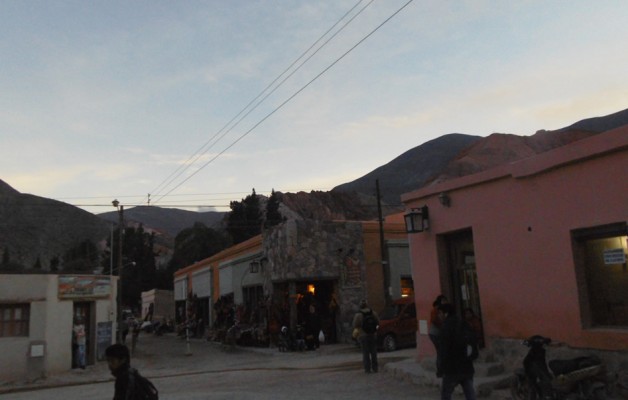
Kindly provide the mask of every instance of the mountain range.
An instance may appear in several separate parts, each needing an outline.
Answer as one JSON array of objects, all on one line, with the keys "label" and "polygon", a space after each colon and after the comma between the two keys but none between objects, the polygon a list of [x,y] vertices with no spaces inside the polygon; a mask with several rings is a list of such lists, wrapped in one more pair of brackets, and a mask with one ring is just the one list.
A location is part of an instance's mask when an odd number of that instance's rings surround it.
[{"label": "mountain range", "polygon": [[[445,135],[415,147],[354,181],[340,185],[327,192],[279,193],[281,201],[280,212],[288,218],[367,220],[377,219],[376,180],[379,184],[380,199],[385,215],[403,210],[400,200],[401,194],[429,185],[482,171],[506,163],[517,161],[623,125],[628,124],[628,109],[605,116],[585,119],[563,128],[552,131],[541,130],[530,136],[496,133],[484,137],[455,133]],[[95,215],[66,203],[29,194],[22,194],[0,179],[0,252],[4,261],[9,257],[12,263],[21,265],[28,269],[40,264],[43,270],[48,270],[51,258],[58,257],[70,248],[88,239],[103,248],[113,226],[118,220],[118,213],[113,211]],[[144,206],[125,209],[125,223],[143,226],[146,230],[154,232],[161,247],[171,249],[177,233],[199,221],[210,227],[221,229],[226,212],[199,212]]]}]

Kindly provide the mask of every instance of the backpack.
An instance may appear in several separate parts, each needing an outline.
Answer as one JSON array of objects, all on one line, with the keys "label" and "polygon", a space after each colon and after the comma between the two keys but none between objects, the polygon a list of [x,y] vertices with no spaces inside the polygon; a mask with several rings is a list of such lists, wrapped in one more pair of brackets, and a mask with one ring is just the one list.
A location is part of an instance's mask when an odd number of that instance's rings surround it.
[{"label": "backpack", "polygon": [[456,340],[455,338],[457,352],[458,350],[464,359],[472,361],[478,358],[479,354],[478,341],[477,336],[475,332],[467,322],[463,321],[459,321],[458,328],[456,332]]},{"label": "backpack", "polygon": [[370,311],[366,313],[363,312],[362,330],[366,333],[369,334],[375,333],[377,329],[378,323],[378,322],[374,315],[372,311]]},{"label": "backpack", "polygon": [[129,387],[134,387],[134,395],[133,400],[159,400],[158,391],[151,381],[144,377],[134,368],[129,368]]}]

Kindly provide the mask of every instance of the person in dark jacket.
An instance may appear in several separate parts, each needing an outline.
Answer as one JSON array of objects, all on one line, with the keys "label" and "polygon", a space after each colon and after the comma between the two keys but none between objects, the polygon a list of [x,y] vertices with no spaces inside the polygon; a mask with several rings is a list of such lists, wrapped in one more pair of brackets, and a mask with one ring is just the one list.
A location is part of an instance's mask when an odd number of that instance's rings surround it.
[{"label": "person in dark jacket", "polygon": [[437,372],[437,376],[442,376],[441,395],[441,400],[450,400],[455,388],[459,383],[462,387],[466,400],[476,400],[476,398],[473,382],[474,370],[473,361],[467,357],[466,346],[459,347],[460,341],[457,336],[461,334],[461,327],[464,322],[459,319],[455,314],[454,306],[450,304],[441,304],[439,307],[439,315],[443,322],[440,331],[439,351],[440,355],[440,368]]},{"label": "person in dark jacket", "polygon": [[105,354],[110,371],[115,378],[115,390],[113,400],[125,400],[134,399],[133,386],[129,385],[130,371],[130,353],[128,348],[122,344],[114,344],[106,348]]},{"label": "person in dark jacket", "polygon": [[363,357],[363,365],[365,373],[378,372],[377,343],[376,329],[372,332],[365,332],[363,328],[363,322],[367,315],[372,315],[378,326],[379,322],[378,316],[368,305],[365,299],[360,302],[360,310],[355,315],[353,320],[354,338],[358,338],[361,345]]}]

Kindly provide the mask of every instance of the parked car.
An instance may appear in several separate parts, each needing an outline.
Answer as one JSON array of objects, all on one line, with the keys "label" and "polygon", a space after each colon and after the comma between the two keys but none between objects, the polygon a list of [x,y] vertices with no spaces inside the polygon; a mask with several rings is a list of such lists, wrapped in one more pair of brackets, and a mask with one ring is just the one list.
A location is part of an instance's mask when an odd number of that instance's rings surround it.
[{"label": "parked car", "polygon": [[413,298],[406,297],[394,301],[380,313],[380,323],[377,333],[378,343],[379,347],[385,351],[393,351],[402,347],[411,347],[416,346],[416,341],[417,323],[415,302]]}]

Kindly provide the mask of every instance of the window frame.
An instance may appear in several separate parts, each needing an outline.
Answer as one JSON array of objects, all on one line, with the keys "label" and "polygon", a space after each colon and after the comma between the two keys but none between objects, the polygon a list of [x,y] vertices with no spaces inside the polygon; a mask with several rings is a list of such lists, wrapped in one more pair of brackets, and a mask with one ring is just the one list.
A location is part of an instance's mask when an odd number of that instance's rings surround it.
[{"label": "window frame", "polygon": [[[0,303],[0,338],[15,337],[28,337],[30,333],[30,310],[31,306],[30,303]],[[5,320],[5,313],[8,312],[9,316]],[[15,317],[17,316],[19,311],[19,317]]]}]

